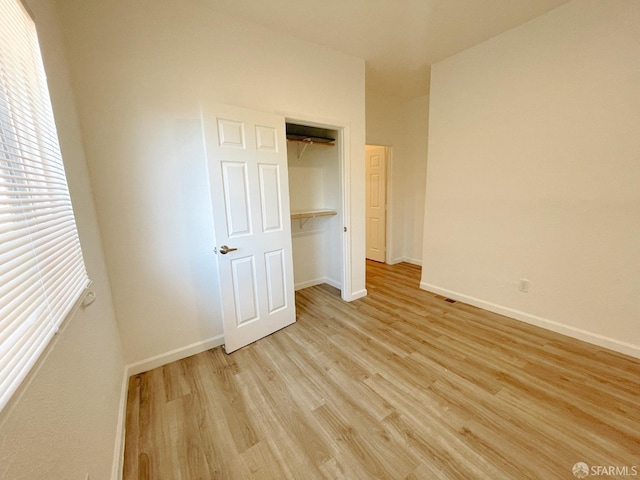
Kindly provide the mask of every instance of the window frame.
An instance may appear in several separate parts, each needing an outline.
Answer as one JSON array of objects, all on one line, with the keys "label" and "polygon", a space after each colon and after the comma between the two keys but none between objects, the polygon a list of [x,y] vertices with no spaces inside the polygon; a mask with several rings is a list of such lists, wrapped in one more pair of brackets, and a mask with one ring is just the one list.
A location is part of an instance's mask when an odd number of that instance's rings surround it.
[{"label": "window frame", "polygon": [[0,0],[0,386],[0,411],[6,406],[42,356],[54,336],[79,305],[91,284],[87,274],[66,176],[33,15],[20,0]]}]

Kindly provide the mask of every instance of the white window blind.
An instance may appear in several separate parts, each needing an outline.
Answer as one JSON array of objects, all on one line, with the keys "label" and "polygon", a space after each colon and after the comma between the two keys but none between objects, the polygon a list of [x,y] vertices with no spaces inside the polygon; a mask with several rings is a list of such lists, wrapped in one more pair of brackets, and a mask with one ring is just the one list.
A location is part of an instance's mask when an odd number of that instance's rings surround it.
[{"label": "white window blind", "polygon": [[34,23],[18,0],[0,0],[0,410],[6,405],[88,285],[88,279],[84,264],[68,189]]}]

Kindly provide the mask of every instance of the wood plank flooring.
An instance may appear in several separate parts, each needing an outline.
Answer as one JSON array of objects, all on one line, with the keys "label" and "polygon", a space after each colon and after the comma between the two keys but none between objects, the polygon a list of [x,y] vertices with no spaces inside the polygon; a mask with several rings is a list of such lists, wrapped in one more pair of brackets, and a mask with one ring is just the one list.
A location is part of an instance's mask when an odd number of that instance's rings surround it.
[{"label": "wood plank flooring", "polygon": [[217,348],[130,378],[127,408],[124,480],[267,479],[572,479],[572,465],[584,461],[590,466],[636,466],[640,464],[640,361],[460,303],[449,303],[443,298],[418,289],[420,268],[405,264],[392,266],[367,262],[368,297],[351,303],[342,302],[336,289],[322,284],[296,293],[298,322],[229,356]]}]

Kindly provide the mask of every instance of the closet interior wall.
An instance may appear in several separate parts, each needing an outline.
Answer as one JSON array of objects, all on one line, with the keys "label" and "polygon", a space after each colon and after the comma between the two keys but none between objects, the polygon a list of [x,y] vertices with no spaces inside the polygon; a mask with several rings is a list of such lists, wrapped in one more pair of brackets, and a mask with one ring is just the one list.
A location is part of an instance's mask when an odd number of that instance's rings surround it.
[{"label": "closet interior wall", "polygon": [[[295,290],[323,283],[327,283],[342,290],[342,245],[343,225],[342,196],[339,153],[341,148],[337,139],[334,145],[313,144],[306,145],[290,141],[287,142],[291,214],[303,211],[332,210],[337,214],[303,219],[291,219]],[[338,132],[333,132],[334,138],[338,138]]]}]

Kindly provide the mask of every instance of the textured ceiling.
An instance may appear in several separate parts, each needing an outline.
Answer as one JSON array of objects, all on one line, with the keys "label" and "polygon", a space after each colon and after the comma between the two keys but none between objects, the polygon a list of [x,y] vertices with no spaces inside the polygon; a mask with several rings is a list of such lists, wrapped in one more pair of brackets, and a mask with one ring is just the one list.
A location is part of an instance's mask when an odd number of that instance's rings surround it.
[{"label": "textured ceiling", "polygon": [[208,0],[214,9],[237,16],[272,29],[365,59],[367,88],[369,92],[412,98],[428,93],[430,68],[431,64],[508,30],[563,4],[569,0],[263,0]]}]

